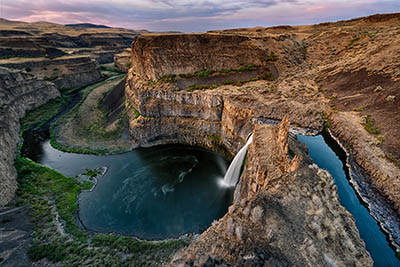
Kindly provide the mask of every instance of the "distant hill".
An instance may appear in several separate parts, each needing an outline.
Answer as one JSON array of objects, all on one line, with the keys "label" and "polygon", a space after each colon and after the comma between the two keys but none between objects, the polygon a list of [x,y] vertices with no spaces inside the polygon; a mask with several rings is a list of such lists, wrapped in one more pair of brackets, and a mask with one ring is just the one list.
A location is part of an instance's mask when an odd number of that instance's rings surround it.
[{"label": "distant hill", "polygon": [[91,28],[111,28],[111,27],[104,25],[99,25],[88,23],[80,23],[78,24],[66,24],[64,25],[70,27],[74,27]]}]

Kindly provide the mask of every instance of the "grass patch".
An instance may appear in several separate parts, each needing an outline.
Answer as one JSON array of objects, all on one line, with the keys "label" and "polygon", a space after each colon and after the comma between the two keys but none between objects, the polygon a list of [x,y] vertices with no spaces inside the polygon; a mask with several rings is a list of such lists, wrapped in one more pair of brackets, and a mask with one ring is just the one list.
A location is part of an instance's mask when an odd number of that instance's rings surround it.
[{"label": "grass patch", "polygon": [[207,77],[215,73],[217,71],[211,70],[203,69],[205,70],[198,71],[194,73],[195,76],[200,77]]},{"label": "grass patch", "polygon": [[363,118],[365,118],[365,122],[363,123],[362,124],[367,132],[375,135],[380,134],[380,132],[381,132],[379,127],[375,125],[375,121],[372,117],[371,115],[367,115]]},{"label": "grass patch", "polygon": [[66,231],[82,242],[86,240],[87,234],[76,226],[74,215],[77,209],[76,199],[80,191],[84,189],[83,184],[72,178],[68,178],[52,169],[43,166],[34,162],[27,158],[17,157],[15,164],[18,174],[17,179],[19,186],[17,191],[17,195],[23,197],[26,205],[30,205],[34,220],[37,222],[49,215],[50,211],[48,205],[49,201],[54,201],[58,214],[65,223]]},{"label": "grass patch", "polygon": [[86,171],[82,174],[88,176],[92,178],[93,178],[100,174],[102,172],[98,169],[90,169],[86,168]]},{"label": "grass patch", "polygon": [[[167,261],[174,252],[188,244],[188,240],[184,239],[156,242],[140,241],[134,238],[114,235],[95,234],[89,244],[90,235],[76,225],[75,214],[77,210],[77,197],[80,191],[91,187],[91,182],[81,183],[75,178],[66,177],[59,173],[25,158],[18,157],[15,164],[18,172],[18,186],[16,204],[23,205],[28,205],[33,225],[33,244],[28,251],[28,255],[34,262],[45,258],[54,263],[61,263],[61,266],[81,266],[85,265],[96,266],[150,266],[162,261]],[[67,235],[61,235],[56,224],[55,209],[58,214]]]},{"label": "grass patch", "polygon": [[351,110],[358,112],[360,112],[364,110],[364,107],[360,106],[361,107],[354,108]]},{"label": "grass patch", "polygon": [[37,129],[41,127],[51,120],[55,116],[59,113],[61,109],[66,102],[65,98],[59,97],[54,99],[53,99],[41,106],[28,112],[24,118],[20,120],[21,128],[22,132],[29,129]]},{"label": "grass patch", "polygon": [[214,143],[221,143],[222,141],[221,137],[217,135],[211,135],[207,136],[207,139]]}]

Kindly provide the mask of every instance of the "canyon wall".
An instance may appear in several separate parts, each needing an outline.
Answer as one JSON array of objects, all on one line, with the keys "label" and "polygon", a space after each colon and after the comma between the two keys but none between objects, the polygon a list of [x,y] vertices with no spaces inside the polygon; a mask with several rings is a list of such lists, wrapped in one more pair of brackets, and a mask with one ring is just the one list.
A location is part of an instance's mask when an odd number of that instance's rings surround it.
[{"label": "canyon wall", "polygon": [[285,47],[293,47],[294,43],[288,35],[253,37],[241,35],[209,34],[185,34],[147,35],[137,36],[132,44],[132,66],[137,74],[143,78],[152,80],[156,80],[166,75],[192,73],[201,70],[217,70],[236,69],[250,64],[261,65],[266,64],[268,58],[276,48],[275,54],[279,50]]},{"label": "canyon wall", "polygon": [[93,83],[103,78],[98,63],[88,56],[65,56],[53,59],[41,58],[19,58],[3,60],[0,60],[0,66],[13,69],[25,70],[39,77],[52,82],[59,88],[69,89],[82,87]]},{"label": "canyon wall", "polygon": [[130,48],[128,48],[123,51],[123,52],[116,54],[114,54],[113,59],[115,67],[120,71],[124,73],[127,73],[131,65],[131,61],[132,53]]},{"label": "canyon wall", "polygon": [[[275,88],[275,81],[284,71],[285,66],[294,61],[301,61],[301,46],[287,35],[278,35],[261,38],[254,38],[243,36],[233,36],[221,34],[172,34],[170,35],[143,35],[136,38],[132,45],[132,67],[128,73],[125,92],[126,96],[126,106],[130,120],[130,130],[135,146],[145,146],[168,143],[183,143],[203,146],[231,154],[236,153],[243,144],[246,137],[252,130],[257,119],[274,119],[279,120],[286,116],[296,125],[315,129],[322,129],[320,110],[324,110],[324,102],[310,102],[300,98],[285,101],[285,96]],[[198,75],[192,74],[205,69],[214,71],[209,75]],[[232,85],[234,76],[243,77],[246,81],[238,80]],[[217,83],[202,89],[209,80]],[[165,78],[157,79],[166,75],[174,78],[167,81]],[[179,84],[189,84],[181,89]],[[188,75],[171,76],[179,73]],[[264,88],[257,89],[262,84]],[[247,69],[249,65],[255,67]]]},{"label": "canyon wall", "polygon": [[[347,265],[372,266],[372,261],[359,234],[351,215],[340,204],[332,177],[314,165],[306,152],[306,148],[291,139],[290,149],[297,155],[293,158],[288,157],[288,119],[294,126],[322,130],[325,111],[329,109],[321,94],[300,89],[296,92],[285,91],[281,86],[291,65],[302,63],[302,46],[288,35],[269,35],[264,38],[216,34],[163,35],[138,36],[132,44],[132,66],[127,75],[125,108],[128,112],[131,136],[135,146],[148,146],[169,143],[181,143],[204,146],[231,156],[241,148],[250,132],[254,132],[254,142],[249,146],[247,166],[236,189],[234,202],[225,216],[216,222],[185,250],[176,255],[170,265],[185,266],[189,265],[204,266],[226,263],[239,265],[254,264],[313,266],[342,266]],[[280,128],[258,124],[267,120],[280,120],[287,117]],[[232,77],[241,77],[233,82]]]},{"label": "canyon wall", "polygon": [[[308,156],[304,147],[291,137],[288,144],[289,123],[285,119],[280,126],[258,125],[254,128],[253,142],[249,145],[247,164],[241,179],[236,189],[234,202],[225,216],[210,227],[185,249],[177,254],[169,265],[174,266],[212,266],[226,264],[237,266],[373,266],[372,261],[359,234],[352,216],[340,205],[335,184],[332,177],[325,171],[317,167]],[[288,155],[288,147],[296,154],[292,159]]]},{"label": "canyon wall", "polygon": [[19,140],[19,134],[20,126],[19,121],[25,114],[25,112],[39,106],[60,95],[54,84],[37,78],[32,75],[25,72],[7,69],[0,66],[0,150],[2,153],[0,160],[0,205],[4,205],[12,199],[17,188],[16,175],[16,171],[14,165],[14,161]]}]

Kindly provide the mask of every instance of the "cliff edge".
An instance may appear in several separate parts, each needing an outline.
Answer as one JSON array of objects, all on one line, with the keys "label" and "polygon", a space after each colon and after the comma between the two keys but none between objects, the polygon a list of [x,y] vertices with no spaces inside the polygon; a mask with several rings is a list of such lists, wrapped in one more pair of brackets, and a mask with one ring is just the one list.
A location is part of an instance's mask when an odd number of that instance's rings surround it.
[{"label": "cliff edge", "polygon": [[14,195],[17,187],[16,177],[17,175],[14,165],[14,161],[18,144],[20,127],[19,120],[24,116],[26,111],[30,110],[39,106],[60,95],[54,84],[37,78],[32,75],[22,71],[11,70],[1,67],[0,68],[0,149],[3,155],[0,159],[0,205],[4,205],[8,203]]}]

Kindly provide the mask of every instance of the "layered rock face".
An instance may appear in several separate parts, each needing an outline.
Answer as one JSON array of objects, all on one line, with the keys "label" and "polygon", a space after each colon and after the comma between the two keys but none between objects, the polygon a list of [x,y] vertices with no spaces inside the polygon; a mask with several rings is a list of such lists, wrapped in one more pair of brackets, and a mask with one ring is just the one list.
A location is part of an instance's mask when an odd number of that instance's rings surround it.
[{"label": "layered rock face", "polygon": [[[333,179],[327,172],[318,168],[304,152],[305,148],[292,138],[288,145],[288,122],[286,119],[280,126],[256,125],[253,140],[249,147],[247,164],[241,179],[236,189],[234,202],[225,216],[209,228],[187,248],[176,255],[169,265],[176,266],[212,266],[222,264],[230,264],[234,266],[373,266],[372,261],[361,240],[351,215],[340,205]],[[288,146],[296,155],[292,159],[288,157]]]},{"label": "layered rock face", "polygon": [[131,55],[132,53],[130,48],[128,48],[123,51],[123,52],[114,55],[114,63],[117,69],[122,72],[127,73],[131,65]]},{"label": "layered rock face", "polygon": [[120,28],[102,27],[98,28],[91,25],[69,25],[69,26],[47,22],[31,23],[12,21],[1,19],[0,24],[0,58],[21,57],[45,57],[54,58],[66,55],[83,55],[90,56],[100,64],[111,63],[113,60],[113,55],[121,52],[130,45],[134,37],[145,31],[136,31]]},{"label": "layered rock face", "polygon": [[241,35],[207,34],[171,34],[169,35],[143,35],[136,38],[132,44],[132,66],[137,74],[143,78],[152,80],[156,80],[165,75],[172,74],[179,74],[192,73],[203,69],[212,70],[235,69],[251,64],[260,65],[264,64],[270,52],[268,49],[274,49],[278,44],[284,46],[293,45],[293,43],[287,35],[276,36],[252,37]]},{"label": "layered rock face", "polygon": [[65,56],[53,59],[29,59],[23,58],[0,60],[0,66],[13,69],[19,69],[28,71],[36,76],[52,82],[59,88],[69,89],[76,88],[88,85],[100,80],[102,77],[98,63],[89,57],[87,56]]},{"label": "layered rock face", "polygon": [[[236,189],[234,203],[225,217],[215,223],[184,251],[176,255],[171,265],[196,265],[226,263],[241,266],[248,264],[315,266],[341,266],[346,265],[371,266],[372,262],[360,237],[351,215],[339,204],[335,184],[329,174],[317,168],[296,141],[291,140],[291,149],[296,155],[292,160],[288,155],[288,120],[279,129],[272,126],[259,126],[258,122],[270,119],[281,120],[286,116],[294,125],[322,130],[324,112],[328,108],[322,95],[316,95],[313,101],[309,101],[307,90],[291,93],[281,90],[280,86],[291,65],[302,62],[302,46],[287,35],[272,34],[262,38],[217,34],[175,35],[151,35],[138,37],[132,45],[132,67],[128,73],[125,91],[126,101],[125,105],[130,119],[130,131],[135,146],[146,146],[168,143],[182,143],[204,146],[233,155],[241,148],[250,132],[255,132],[253,141],[249,148],[247,166]],[[251,64],[269,72],[271,79],[259,79],[259,73],[252,73],[253,69],[238,71],[244,66]],[[246,81],[231,82],[232,73],[247,74]],[[210,80],[224,82],[213,85],[203,84]],[[205,69],[214,71],[203,75]]]},{"label": "layered rock face", "polygon": [[[284,70],[284,65],[292,61],[301,61],[301,45],[286,35],[273,35],[263,38],[253,38],[220,34],[204,34],[184,35],[173,34],[171,35],[143,35],[136,38],[132,45],[132,67],[128,74],[125,92],[127,101],[126,106],[130,119],[130,128],[132,137],[136,146],[144,146],[167,143],[182,143],[205,146],[229,153],[236,153],[242,145],[257,119],[281,119],[285,116],[289,117],[290,121],[300,126],[318,129],[322,128],[320,111],[325,109],[324,102],[310,102],[301,97],[292,100],[284,101],[285,96],[277,91],[273,82]],[[202,86],[210,80],[221,82],[208,90],[192,90],[188,87],[179,88],[181,84],[191,84],[191,86]],[[215,71],[206,77],[200,75],[187,78],[187,73],[194,73],[207,68]],[[246,82],[243,86],[231,85],[233,75],[246,78]],[[151,81],[160,77],[179,73],[184,75],[180,75],[169,81],[161,80]],[[248,65],[254,65],[255,70],[239,70]],[[260,76],[269,74],[270,80],[259,80]],[[268,60],[270,55],[280,55],[278,59]],[[236,82],[241,84],[241,79]],[[254,71],[259,70],[261,74]]]},{"label": "layered rock face", "polygon": [[12,198],[17,187],[16,176],[16,171],[14,167],[14,161],[19,138],[18,136],[20,128],[19,121],[25,114],[26,111],[35,108],[60,95],[59,91],[53,84],[37,78],[32,75],[25,72],[11,70],[1,67],[0,68],[0,151],[2,151],[2,156],[0,159],[0,205],[5,205]]}]

